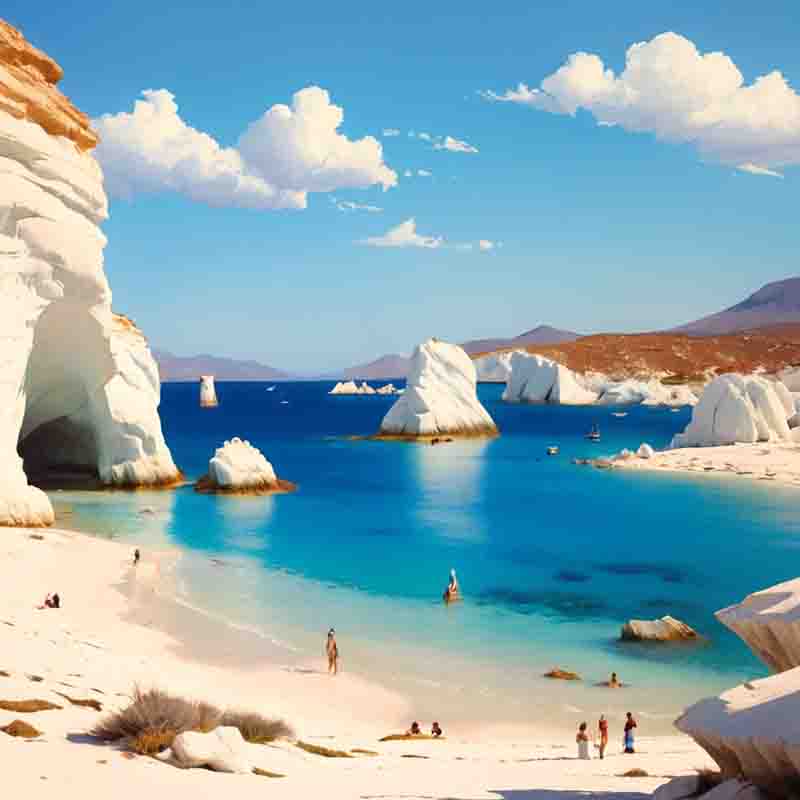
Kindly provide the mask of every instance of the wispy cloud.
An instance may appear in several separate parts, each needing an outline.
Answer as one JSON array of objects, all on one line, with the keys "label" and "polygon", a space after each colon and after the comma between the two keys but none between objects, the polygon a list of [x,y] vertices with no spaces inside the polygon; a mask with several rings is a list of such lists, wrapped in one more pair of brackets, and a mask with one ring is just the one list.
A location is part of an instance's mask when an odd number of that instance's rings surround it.
[{"label": "wispy cloud", "polygon": [[338,210],[346,212],[355,211],[363,211],[373,213],[378,213],[383,212],[384,209],[375,205],[369,204],[361,204],[353,201],[341,200],[335,197],[331,197],[331,202],[335,205]]},{"label": "wispy cloud", "polygon": [[480,151],[476,147],[464,141],[456,139],[448,135],[442,141],[437,141],[434,145],[434,149],[439,150],[447,150],[452,152],[469,153],[477,153]]},{"label": "wispy cloud", "polygon": [[417,233],[415,218],[409,219],[390,229],[383,235],[375,237],[370,237],[357,241],[358,244],[383,248],[405,248],[410,247],[434,249],[439,248],[443,241],[442,237],[424,236]]},{"label": "wispy cloud", "polygon": [[294,93],[291,106],[275,104],[241,134],[236,147],[222,147],[211,135],[193,128],[181,118],[173,94],[165,89],[143,91],[143,99],[136,101],[132,111],[104,115],[92,121],[101,136],[95,154],[104,171],[106,186],[112,197],[131,197],[140,193],[173,191],[213,206],[235,206],[261,209],[306,208],[308,192],[326,192],[343,188],[364,188],[378,184],[385,190],[397,184],[397,174],[384,163],[381,143],[371,136],[352,141],[338,131],[345,113],[330,101],[328,92],[314,85]]},{"label": "wispy cloud", "polygon": [[738,164],[736,168],[740,171],[760,176],[769,176],[779,178],[784,178],[784,175],[780,172],[773,170],[751,163]]},{"label": "wispy cloud", "polygon": [[401,131],[399,129],[391,128],[385,128],[382,132],[382,136],[387,138],[396,137],[401,135]]},{"label": "wispy cloud", "polygon": [[417,175],[421,177],[431,177],[433,173],[431,171],[424,169],[418,169],[417,171]]},{"label": "wispy cloud", "polygon": [[759,76],[748,86],[733,60],[723,52],[701,53],[691,40],[672,32],[665,32],[648,41],[634,44],[627,51],[625,69],[618,75],[606,67],[599,55],[583,52],[573,53],[558,70],[542,80],[538,88],[531,88],[524,83],[500,93],[490,91],[480,92],[486,100],[526,105],[541,111],[574,116],[579,109],[589,111],[601,125],[615,125],[632,132],[649,132],[663,141],[693,144],[704,158],[731,165],[755,174],[777,176],[776,167],[800,165],[800,97],[778,70]]}]

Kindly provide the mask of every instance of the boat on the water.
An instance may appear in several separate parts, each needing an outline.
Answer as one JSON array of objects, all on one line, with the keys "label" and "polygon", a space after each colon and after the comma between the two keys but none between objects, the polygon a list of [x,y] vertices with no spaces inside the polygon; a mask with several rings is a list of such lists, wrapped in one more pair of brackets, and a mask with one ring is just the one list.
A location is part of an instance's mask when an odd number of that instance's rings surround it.
[{"label": "boat on the water", "polygon": [[626,417],[628,413],[629,412],[612,412],[612,416],[620,418]]},{"label": "boat on the water", "polygon": [[557,446],[549,446],[547,449],[547,454],[551,456],[558,455],[559,453],[559,447]]},{"label": "boat on the water", "polygon": [[595,423],[592,428],[588,434],[586,434],[586,439],[595,442],[599,442],[601,438],[599,428]]}]

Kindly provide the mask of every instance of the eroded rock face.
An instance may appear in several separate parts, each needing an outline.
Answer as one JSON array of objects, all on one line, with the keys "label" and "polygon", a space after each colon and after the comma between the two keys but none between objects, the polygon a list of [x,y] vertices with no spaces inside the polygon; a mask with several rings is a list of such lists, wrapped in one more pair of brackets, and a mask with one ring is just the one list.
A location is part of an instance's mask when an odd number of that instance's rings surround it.
[{"label": "eroded rock face", "polygon": [[652,620],[631,620],[623,625],[620,638],[624,641],[650,641],[655,642],[688,641],[699,639],[696,631],[686,624],[670,616],[666,616],[660,619]]},{"label": "eroded rock face", "polygon": [[705,446],[714,446],[777,440],[791,441],[793,437],[787,420],[794,415],[794,404],[791,395],[781,384],[753,375],[726,374],[716,378],[707,386],[693,412],[692,419],[684,432],[675,436],[672,443],[672,447]]},{"label": "eroded rock face", "polygon": [[111,291],[104,272],[103,249],[107,241],[97,225],[108,217],[100,167],[86,150],[97,141],[85,118],[54,86],[61,73],[56,63],[25,42],[17,31],[0,21],[0,107],[0,353],[4,363],[0,403],[0,524],[50,524],[54,518],[46,495],[28,485],[26,471],[75,470],[111,486],[173,483],[179,475],[164,441],[157,412],[160,388],[157,369],[143,335],[130,321],[111,312]]},{"label": "eroded rock face", "polygon": [[594,403],[597,399],[597,394],[585,388],[569,369],[558,363],[539,355],[519,352],[511,355],[511,372],[503,397],[503,401],[520,403],[579,405]]},{"label": "eroded rock face", "polygon": [[794,579],[749,595],[741,602],[716,612],[716,618],[744,640],[756,656],[776,672],[781,672],[800,666],[800,579]]},{"label": "eroded rock face", "polygon": [[248,442],[235,437],[222,445],[209,462],[208,474],[199,480],[195,487],[197,491],[208,493],[255,494],[290,491],[297,487],[278,478],[272,465],[259,450]]},{"label": "eroded rock face", "polygon": [[385,416],[380,427],[379,436],[406,438],[410,439],[435,436],[497,436],[496,424],[477,398],[475,366],[463,348],[431,338],[417,347],[412,356],[405,391]]}]

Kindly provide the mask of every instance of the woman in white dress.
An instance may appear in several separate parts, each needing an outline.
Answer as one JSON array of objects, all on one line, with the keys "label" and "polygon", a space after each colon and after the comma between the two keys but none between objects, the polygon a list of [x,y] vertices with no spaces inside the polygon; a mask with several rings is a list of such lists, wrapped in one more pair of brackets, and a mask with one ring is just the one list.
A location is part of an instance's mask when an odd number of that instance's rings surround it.
[{"label": "woman in white dress", "polygon": [[587,730],[587,722],[580,723],[579,729],[576,735],[576,739],[578,752],[578,758],[584,760],[589,760],[591,757],[589,747],[589,736]]}]

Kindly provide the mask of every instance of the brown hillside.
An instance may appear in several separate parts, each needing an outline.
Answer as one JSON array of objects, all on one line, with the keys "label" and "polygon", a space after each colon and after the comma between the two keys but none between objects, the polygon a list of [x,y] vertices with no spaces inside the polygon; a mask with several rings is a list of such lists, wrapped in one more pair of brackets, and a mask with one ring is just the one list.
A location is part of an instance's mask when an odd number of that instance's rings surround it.
[{"label": "brown hillside", "polygon": [[720,374],[726,372],[750,372],[761,367],[772,373],[790,364],[800,364],[800,324],[788,324],[731,334],[701,338],[671,333],[617,334],[601,334],[586,336],[575,341],[556,345],[525,347],[528,352],[537,353],[557,361],[575,371],[596,371],[619,377],[630,377],[654,375],[673,376],[687,380],[702,380],[708,374]]}]

